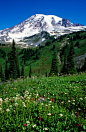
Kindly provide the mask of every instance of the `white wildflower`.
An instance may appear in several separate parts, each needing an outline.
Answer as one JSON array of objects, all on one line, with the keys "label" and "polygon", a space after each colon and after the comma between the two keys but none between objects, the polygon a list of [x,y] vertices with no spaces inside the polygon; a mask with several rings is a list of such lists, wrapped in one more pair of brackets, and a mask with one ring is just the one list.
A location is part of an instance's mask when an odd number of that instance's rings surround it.
[{"label": "white wildflower", "polygon": [[1,106],[0,109],[1,110],[2,110]]},{"label": "white wildflower", "polygon": [[69,99],[68,102],[71,102]]},{"label": "white wildflower", "polygon": [[25,122],[28,124],[31,122],[27,121]]},{"label": "white wildflower", "polygon": [[78,98],[81,100],[83,100],[83,98]]},{"label": "white wildflower", "polygon": [[4,102],[7,103],[8,99],[4,99]]},{"label": "white wildflower", "polygon": [[25,94],[29,94],[29,92],[27,91],[25,91]]},{"label": "white wildflower", "polygon": [[43,128],[43,130],[48,130],[48,128]]},{"label": "white wildflower", "polygon": [[51,107],[54,108],[54,106]]},{"label": "white wildflower", "polygon": [[40,99],[44,100],[46,99],[42,98]]},{"label": "white wildflower", "polygon": [[11,110],[8,109],[5,111],[9,112]]},{"label": "white wildflower", "polygon": [[38,95],[39,94],[35,95],[38,96]]},{"label": "white wildflower", "polygon": [[64,115],[62,114],[58,114],[62,117]]},{"label": "white wildflower", "polygon": [[0,100],[1,103],[3,101],[1,97]]},{"label": "white wildflower", "polygon": [[32,128],[36,127],[36,124],[35,124],[31,126],[34,127]]},{"label": "white wildflower", "polygon": [[23,106],[26,107],[25,103]]},{"label": "white wildflower", "polygon": [[15,106],[18,106],[18,103],[15,103]]},{"label": "white wildflower", "polygon": [[21,97],[20,95],[20,99],[23,99],[22,95]]},{"label": "white wildflower", "polygon": [[30,100],[30,97],[27,97],[27,100]]},{"label": "white wildflower", "polygon": [[25,103],[26,102],[22,102],[23,106]]},{"label": "white wildflower", "polygon": [[24,96],[24,98],[28,96],[26,93]]},{"label": "white wildflower", "polygon": [[12,108],[12,105],[9,105],[10,108]]},{"label": "white wildflower", "polygon": [[17,94],[16,97],[19,97],[21,95]]},{"label": "white wildflower", "polygon": [[1,106],[3,101],[1,97],[0,99],[0,104]]},{"label": "white wildflower", "polygon": [[53,115],[50,113],[46,114],[49,115]]},{"label": "white wildflower", "polygon": [[43,103],[40,104],[43,105]]},{"label": "white wildflower", "polygon": [[75,105],[75,103],[71,103],[74,105]]},{"label": "white wildflower", "polygon": [[19,99],[18,97],[15,97],[15,101]]}]

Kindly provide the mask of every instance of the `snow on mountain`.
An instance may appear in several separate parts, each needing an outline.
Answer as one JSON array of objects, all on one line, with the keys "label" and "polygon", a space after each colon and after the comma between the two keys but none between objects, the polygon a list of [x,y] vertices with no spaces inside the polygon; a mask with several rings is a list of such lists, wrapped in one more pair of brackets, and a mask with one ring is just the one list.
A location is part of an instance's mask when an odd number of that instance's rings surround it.
[{"label": "snow on mountain", "polygon": [[74,31],[86,30],[86,26],[84,26],[80,24],[75,24],[71,23],[68,19],[63,19],[54,15],[49,15],[38,14],[34,15],[30,17],[24,21],[17,25],[16,25],[13,27],[2,30],[0,30],[0,39],[2,43],[2,41],[5,42],[12,42],[12,41],[14,38],[17,43],[21,40],[23,40],[24,37],[28,37],[41,32],[43,31],[47,31],[48,32],[52,35],[56,35],[57,37],[61,35],[70,33]]}]

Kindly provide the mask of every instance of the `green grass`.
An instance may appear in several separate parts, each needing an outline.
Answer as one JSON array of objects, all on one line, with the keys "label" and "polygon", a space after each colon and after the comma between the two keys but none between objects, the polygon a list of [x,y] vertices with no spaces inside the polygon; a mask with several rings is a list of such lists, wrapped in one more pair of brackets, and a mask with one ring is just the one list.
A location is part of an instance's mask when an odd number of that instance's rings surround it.
[{"label": "green grass", "polygon": [[[47,78],[43,77],[42,78],[32,77],[31,79],[27,77],[27,78],[23,80],[21,79],[17,79],[17,80],[13,82],[14,81],[4,84],[0,85],[0,131],[4,132],[9,131],[9,132],[13,131],[20,132],[26,131],[24,132],[41,132],[41,131],[45,132],[47,130],[43,130],[46,128],[50,132],[59,132],[57,131],[64,132],[64,131],[69,132],[73,131],[75,132],[79,132],[79,130],[84,131],[86,130],[86,79],[86,73],[82,73],[80,74],[62,77],[51,77]],[[81,123],[81,127],[79,126]]]}]

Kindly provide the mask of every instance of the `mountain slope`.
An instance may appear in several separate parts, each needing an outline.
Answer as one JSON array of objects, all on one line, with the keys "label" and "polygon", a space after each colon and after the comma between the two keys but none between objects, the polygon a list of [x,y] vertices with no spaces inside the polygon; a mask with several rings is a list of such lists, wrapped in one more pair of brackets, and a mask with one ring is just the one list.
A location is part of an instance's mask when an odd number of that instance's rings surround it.
[{"label": "mountain slope", "polygon": [[8,42],[12,42],[12,38],[13,40],[14,38],[17,43],[21,40],[22,40],[26,37],[28,37],[41,32],[44,31],[46,31],[52,35],[56,35],[56,37],[76,31],[86,30],[86,26],[84,26],[80,24],[75,24],[71,23],[68,19],[64,19],[56,16],[54,15],[49,15],[37,14],[35,15],[34,15],[30,17],[24,21],[19,24],[14,26],[14,27],[2,30],[0,30],[0,39],[2,43]]},{"label": "mountain slope", "polygon": [[[53,54],[56,49],[59,61],[59,73],[61,70],[63,65],[64,57],[65,53],[67,55],[69,51],[71,41],[72,43],[73,41],[75,51],[75,55],[74,57],[75,63],[77,68],[82,67],[84,63],[86,55],[86,31],[81,31],[73,33],[66,35],[64,35],[60,37],[59,38],[54,40],[52,36],[47,36],[48,39],[46,39],[47,41],[45,43],[46,46],[40,46],[33,48],[26,48],[28,49],[22,48],[24,49],[17,48],[17,52],[19,60],[20,68],[21,70],[22,63],[24,59],[25,67],[25,76],[28,76],[29,72],[29,67],[31,63],[32,73],[32,74],[37,75],[38,75],[39,72],[42,76],[43,74],[44,76],[45,72],[49,73],[51,67],[52,59]],[[5,60],[7,56],[8,58],[8,67],[9,65],[9,59],[11,48],[12,47],[0,46],[0,49],[4,51],[0,51],[0,66],[2,63],[3,68],[5,68]],[[35,38],[37,36],[35,35],[31,37]],[[24,38],[26,39],[30,39],[30,36],[29,38]],[[38,41],[36,38],[34,41]],[[41,34],[44,35],[44,34],[45,33]],[[45,35],[47,35],[46,32]],[[40,35],[39,33],[39,35],[38,38]]]}]

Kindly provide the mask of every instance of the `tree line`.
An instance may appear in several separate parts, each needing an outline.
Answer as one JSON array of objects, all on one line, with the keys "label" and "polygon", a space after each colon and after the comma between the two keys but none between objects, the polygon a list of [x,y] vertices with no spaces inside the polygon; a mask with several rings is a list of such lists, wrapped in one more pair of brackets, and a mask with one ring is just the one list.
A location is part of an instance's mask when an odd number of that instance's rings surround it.
[{"label": "tree line", "polygon": [[[5,69],[3,73],[3,71],[2,64],[0,67],[0,77],[2,81],[5,81],[11,79],[9,78],[14,79],[20,78],[20,75],[23,79],[24,77],[24,60],[22,63],[22,67],[20,72],[20,69],[19,62],[17,54],[15,45],[15,41],[13,39],[12,48],[12,49],[10,53],[9,62],[9,68],[7,64],[8,59],[6,57],[5,65]],[[29,76],[31,79],[31,64],[30,66]]]},{"label": "tree line", "polygon": [[[46,77],[51,76],[53,75],[58,76],[59,73],[64,74],[73,74],[77,72],[84,71],[86,71],[86,57],[85,60],[84,64],[80,70],[80,68],[76,68],[75,66],[74,57],[75,52],[74,54],[74,45],[71,41],[70,46],[67,45],[63,47],[62,52],[60,54],[60,58],[62,59],[61,56],[64,52],[63,61],[61,60],[63,65],[62,64],[62,68],[60,72],[59,71],[59,60],[57,55],[57,51],[55,50],[55,46],[52,46],[54,47],[50,50],[54,50],[53,56],[52,59],[51,68],[48,76],[47,71],[45,74]],[[20,53],[20,54],[24,53],[22,57],[22,67],[20,71],[20,66],[17,53],[16,50],[15,43],[13,39],[12,48],[12,49],[10,53],[9,60],[9,67],[7,63],[8,61],[7,57],[5,63],[5,69],[3,73],[3,71],[2,64],[0,67],[0,77],[2,81],[5,81],[11,79],[9,78],[14,79],[16,79],[21,77],[24,78],[24,71],[25,63],[26,61],[24,60],[28,60],[31,54],[33,57],[34,52],[38,53],[40,52],[36,52],[39,50],[37,48],[36,51],[32,52],[34,51],[30,49],[25,50],[27,49],[23,49]],[[28,75],[31,79],[32,70],[31,69],[31,64],[30,67]],[[39,48],[40,50],[40,45]]]}]

